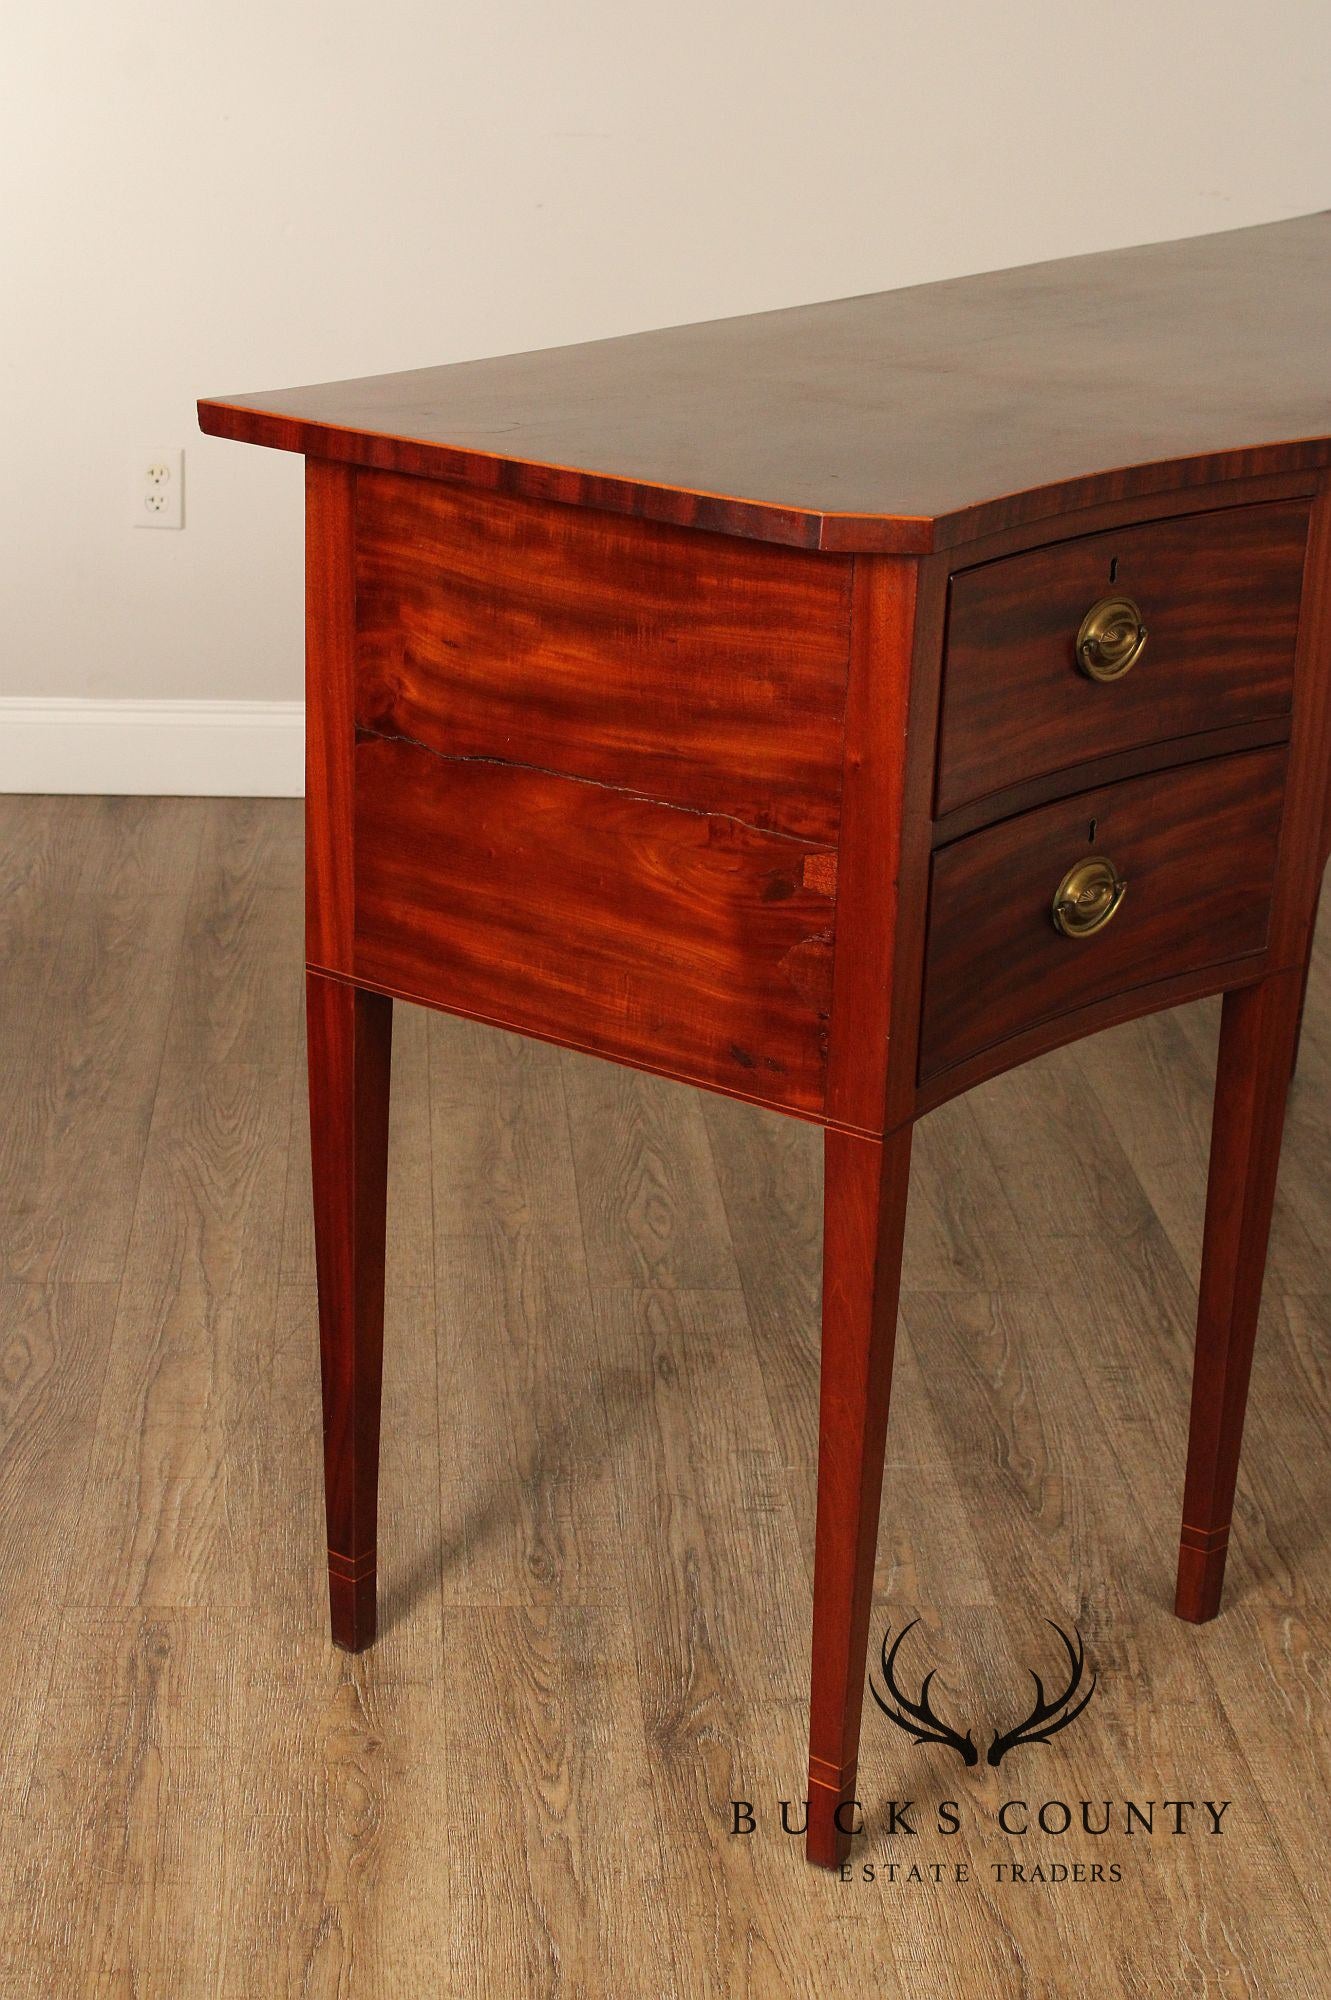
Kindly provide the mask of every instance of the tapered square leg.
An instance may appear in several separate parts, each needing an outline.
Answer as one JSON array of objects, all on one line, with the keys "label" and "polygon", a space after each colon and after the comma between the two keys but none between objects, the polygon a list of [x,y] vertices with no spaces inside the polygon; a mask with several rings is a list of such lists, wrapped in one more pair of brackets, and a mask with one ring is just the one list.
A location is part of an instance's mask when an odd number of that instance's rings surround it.
[{"label": "tapered square leg", "polygon": [[1313,916],[1309,927],[1300,985],[1300,993],[1291,1064],[1291,1081],[1297,1070],[1300,1046],[1317,924],[1318,904],[1314,904]]},{"label": "tapered square leg", "polygon": [[311,971],[307,976],[309,1080],[316,1258],[318,1284],[329,1587],[333,1641],[350,1652],[370,1646],[376,1631],[376,1531],[382,1364],[387,1152],[392,1006],[389,1000]]},{"label": "tapered square leg", "polygon": [[907,1126],[881,1143],[828,1130],[825,1135],[824,1279],[812,1669],[807,1856],[816,1865],[835,1867],[843,1860],[858,1822],[855,1784],[910,1162],[911,1132]]},{"label": "tapered square leg", "polygon": [[1274,1198],[1288,1082],[1297,1040],[1304,977],[1297,967],[1225,995],[1217,1067],[1186,1479],[1175,1610],[1181,1618],[1201,1623],[1215,1616],[1220,1604],[1246,1402]]}]

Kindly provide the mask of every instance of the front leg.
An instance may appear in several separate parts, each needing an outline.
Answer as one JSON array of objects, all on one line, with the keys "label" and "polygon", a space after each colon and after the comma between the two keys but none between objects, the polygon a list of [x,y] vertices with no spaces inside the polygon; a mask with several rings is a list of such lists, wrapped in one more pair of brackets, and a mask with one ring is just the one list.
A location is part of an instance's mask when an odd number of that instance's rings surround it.
[{"label": "front leg", "polygon": [[1317,917],[1319,904],[1315,901],[1312,918],[1309,925],[1301,976],[1300,995],[1297,1024],[1295,1029],[1293,1053],[1291,1059],[1291,1080],[1297,1069],[1300,1044],[1311,972],[1311,963],[1316,939]]},{"label": "front leg", "polygon": [[371,1645],[376,1631],[376,1528],[383,1334],[386,1192],[392,1002],[313,971],[307,974],[309,1081],[316,1259],[318,1286],[331,1634],[336,1644],[354,1653]]},{"label": "front leg", "polygon": [[817,1520],[815,1561],[807,1856],[816,1865],[835,1867],[844,1859],[856,1820],[855,1785],[911,1151],[909,1124],[880,1142],[831,1130],[825,1133],[824,1273]]},{"label": "front leg", "polygon": [[1262,1290],[1288,1083],[1297,1042],[1303,972],[1297,966],[1225,995],[1217,1067],[1186,1479],[1175,1610],[1190,1623],[1210,1620],[1219,1610],[1254,1341]]}]

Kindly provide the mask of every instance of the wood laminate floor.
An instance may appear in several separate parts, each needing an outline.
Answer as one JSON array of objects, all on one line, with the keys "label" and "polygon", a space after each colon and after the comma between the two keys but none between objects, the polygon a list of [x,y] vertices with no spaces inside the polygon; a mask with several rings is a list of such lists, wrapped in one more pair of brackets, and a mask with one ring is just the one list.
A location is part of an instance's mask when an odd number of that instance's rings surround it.
[{"label": "wood laminate floor", "polygon": [[[998,1080],[926,1121],[917,1148],[872,1644],[917,1616],[902,1670],[980,1743],[1027,1708],[1032,1665],[1054,1680],[1060,1652],[1046,1620],[1080,1628],[1098,1687],[1066,1732],[969,1769],[944,1745],[916,1746],[869,1703],[861,1771],[869,1824],[849,1883],[807,1870],[775,1802],[802,1799],[814,1472],[821,1143],[812,1128],[442,1017],[397,1010],[378,1647],[354,1662],[325,1641],[315,1319],[301,1041],[299,805],[281,802],[3,798],[0,823],[0,1994],[164,2000],[419,1996],[1042,1996],[1326,1995],[1331,1527],[1331,934],[1317,962],[1290,1114],[1224,1615],[1200,1630],[1170,1616],[1217,1006],[1207,1003],[1109,1033]],[[731,1837],[732,1798],[755,1805],[755,1832]]]}]

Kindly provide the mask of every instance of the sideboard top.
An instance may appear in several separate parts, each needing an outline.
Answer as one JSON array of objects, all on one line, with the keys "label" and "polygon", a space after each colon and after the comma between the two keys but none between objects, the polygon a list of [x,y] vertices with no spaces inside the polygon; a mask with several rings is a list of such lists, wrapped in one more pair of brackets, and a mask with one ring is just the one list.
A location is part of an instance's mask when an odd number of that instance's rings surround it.
[{"label": "sideboard top", "polygon": [[1331,211],[1299,219],[829,302],[498,358],[199,403],[204,431],[261,445],[800,546],[833,550],[919,553],[1068,509],[1209,480],[1312,469],[1331,461]]}]

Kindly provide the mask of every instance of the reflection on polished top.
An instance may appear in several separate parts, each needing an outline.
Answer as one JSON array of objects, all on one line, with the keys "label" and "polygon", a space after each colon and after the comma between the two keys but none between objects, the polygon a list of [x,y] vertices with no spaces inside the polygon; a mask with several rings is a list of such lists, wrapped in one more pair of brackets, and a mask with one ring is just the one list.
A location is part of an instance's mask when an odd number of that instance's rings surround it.
[{"label": "reflection on polished top", "polygon": [[524,354],[206,402],[204,430],[250,442],[809,547],[917,553],[1077,505],[1163,490],[1200,476],[1215,478],[1306,469],[1326,463],[1331,425],[1331,212],[1305,218],[834,301]]}]

